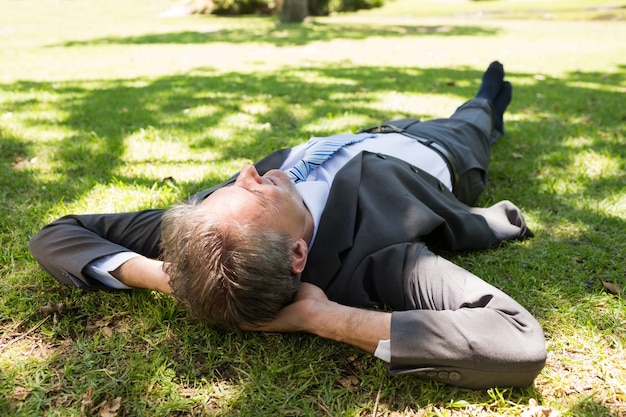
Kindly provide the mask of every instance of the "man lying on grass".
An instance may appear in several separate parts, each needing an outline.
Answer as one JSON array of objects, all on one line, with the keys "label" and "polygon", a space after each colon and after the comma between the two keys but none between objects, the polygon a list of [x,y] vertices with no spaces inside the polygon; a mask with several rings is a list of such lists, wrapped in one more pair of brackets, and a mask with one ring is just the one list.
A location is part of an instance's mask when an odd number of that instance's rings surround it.
[{"label": "man lying on grass", "polygon": [[519,209],[507,200],[486,208],[471,207],[485,187],[491,147],[504,132],[503,115],[513,95],[500,62],[493,62],[484,74],[478,94],[458,108],[450,118],[419,122],[413,118],[391,121],[359,133],[311,139],[308,143],[275,152],[254,165],[245,166],[238,174],[222,184],[194,195],[188,202],[167,210],[147,210],[129,213],[66,216],[44,227],[29,243],[34,256],[59,282],[87,289],[149,288],[171,294],[183,303],[193,315],[220,329],[234,330],[307,332],[355,346],[389,363],[390,374],[410,374],[468,388],[530,385],[544,366],[546,355],[543,331],[531,314],[512,298],[467,271],[437,255],[435,250],[462,251],[489,248],[503,241],[532,237]]}]

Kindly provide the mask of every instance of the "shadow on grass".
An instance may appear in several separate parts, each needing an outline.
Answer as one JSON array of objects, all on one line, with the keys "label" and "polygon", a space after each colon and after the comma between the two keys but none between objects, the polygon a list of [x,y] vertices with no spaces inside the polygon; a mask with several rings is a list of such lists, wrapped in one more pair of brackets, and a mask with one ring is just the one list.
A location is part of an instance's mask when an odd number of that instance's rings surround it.
[{"label": "shadow on grass", "polygon": [[[290,71],[255,74],[216,74],[210,69],[199,69],[184,75],[125,81],[47,83],[21,82],[0,86],[19,98],[31,91],[46,91],[56,95],[55,106],[66,116],[61,120],[26,117],[23,123],[28,127],[62,125],[72,132],[54,143],[53,177],[12,165],[16,154],[27,160],[38,155],[32,139],[2,130],[0,161],[5,168],[1,178],[6,207],[12,207],[2,222],[20,220],[25,228],[17,242],[25,252],[27,236],[43,225],[39,216],[63,201],[78,199],[95,185],[117,180],[149,186],[155,182],[139,174],[120,178],[115,171],[123,162],[126,137],[148,126],[170,135],[187,137],[191,150],[214,149],[217,156],[210,163],[223,163],[240,158],[258,159],[272,149],[297,143],[318,132],[311,129],[346,111],[372,123],[394,116],[434,117],[407,109],[392,115],[382,113],[374,104],[382,94],[447,94],[470,98],[477,89],[480,71],[444,68],[432,69],[371,67],[302,68]],[[532,291],[513,280],[497,282],[546,323],[558,315],[558,306],[574,306],[596,291],[583,282],[571,282],[586,267],[590,274],[603,270],[623,280],[623,252],[613,252],[625,246],[622,230],[626,230],[626,220],[578,203],[587,199],[606,200],[626,186],[623,167],[626,159],[623,94],[607,87],[624,85],[624,67],[618,74],[572,73],[562,79],[537,81],[516,89],[511,111],[519,120],[507,124],[508,133],[494,149],[490,186],[483,200],[509,198],[537,215],[537,237],[529,244],[512,244],[497,252],[516,254],[504,262],[518,262],[528,277],[535,276],[537,287]],[[385,377],[383,365],[348,348],[301,335],[223,335],[189,323],[180,308],[164,323],[176,334],[159,354],[141,353],[170,365],[179,381],[215,380],[237,381],[239,391],[230,406],[261,410],[288,404],[296,392],[312,410],[320,411],[318,390],[337,391],[337,409],[346,404],[372,404],[381,385],[382,399],[392,411],[415,406],[421,391],[443,407],[462,397],[476,403],[493,403],[493,393],[465,391],[410,379]],[[580,166],[581,156],[596,155],[620,165],[603,173],[590,173]],[[585,231],[566,241],[552,234],[552,223],[582,225]],[[85,294],[75,303],[96,302],[95,314],[110,310],[105,305],[112,295]],[[35,99],[16,100],[8,105],[15,115],[44,104]],[[520,403],[541,396],[533,389],[507,391],[511,402]],[[589,316],[578,317],[574,327],[602,326],[602,314],[591,312]],[[319,358],[307,358],[304,344],[310,343],[336,354]],[[552,184],[549,169],[576,175],[568,185]],[[147,294],[128,295],[128,309],[154,302]],[[332,386],[319,386],[313,370],[333,373]],[[180,183],[187,194],[216,182],[212,178],[201,184]],[[341,381],[350,376],[369,383],[342,390]],[[118,391],[134,392],[136,381],[120,379]],[[264,113],[249,111],[248,104],[266,101],[270,105]],[[61,356],[55,367],[68,360],[80,363],[80,351]],[[268,375],[278,378],[270,404],[267,393]],[[230,129],[228,140],[210,130],[213,125]],[[509,73],[511,81],[533,79],[533,74]],[[185,346],[207,346],[216,362],[210,362],[204,349],[186,350]],[[580,414],[603,405],[581,401]],[[94,352],[90,353],[106,363],[109,352]],[[589,265],[567,258],[582,253]],[[138,341],[137,351],[156,349]],[[181,164],[197,161],[183,157],[172,160]],[[246,115],[245,123],[232,122],[232,117]],[[141,309],[134,313],[148,320],[149,314]],[[212,112],[186,112],[211,106]],[[477,254],[475,260],[488,261],[487,255]],[[454,81],[475,80],[464,87]],[[64,326],[74,328],[70,316]],[[64,292],[72,299],[77,292]],[[271,129],[256,129],[266,123]],[[79,328],[69,334],[84,334]],[[252,366],[261,359],[266,365]],[[284,381],[291,390],[279,387]],[[286,343],[297,347],[285,350]]]},{"label": "shadow on grass", "polygon": [[[36,118],[24,119],[24,126],[44,128],[62,125],[74,133],[54,143],[57,174],[61,174],[62,194],[70,200],[85,190],[79,187],[73,193],[71,180],[79,177],[91,183],[109,181],[125,149],[125,138],[141,129],[152,128],[188,138],[190,149],[214,149],[220,155],[214,162],[243,158],[257,160],[274,149],[295,144],[321,132],[312,129],[346,113],[369,120],[366,125],[393,117],[433,117],[428,114],[416,114],[412,108],[391,114],[384,113],[374,105],[383,94],[418,94],[423,93],[456,95],[469,98],[476,92],[481,72],[451,69],[390,69],[375,67],[338,67],[317,69],[305,68],[294,71],[251,74],[230,73],[217,75],[210,69],[197,69],[188,74],[153,79],[108,81],[93,83],[52,83],[18,82],[1,87],[18,95],[31,91],[46,91],[59,97],[54,106],[66,115],[63,120]],[[528,87],[516,88],[511,112],[522,114],[525,119],[507,125],[509,133],[495,148],[490,177],[496,188],[514,188],[520,177],[542,182],[544,186],[541,192],[550,194],[549,179],[537,179],[545,169],[576,167],[581,153],[590,152],[608,157],[624,155],[623,139],[625,114],[619,114],[623,97],[621,93],[601,90],[603,85],[620,85],[624,83],[624,73],[612,74],[608,80],[604,74],[575,73],[563,80],[547,80]],[[621,175],[588,175],[584,170],[570,168],[578,176],[579,194],[605,199],[624,184]],[[3,135],[1,158],[6,164],[18,153],[24,158],[35,157],[37,152],[28,139],[7,134]],[[18,100],[8,105],[16,114],[41,104],[32,99],[25,103]],[[539,189],[519,186],[519,197],[532,201]],[[265,103],[270,107],[262,113],[247,110],[251,103]],[[227,127],[231,133],[227,139],[212,132],[210,127]],[[551,204],[556,211],[569,200],[555,195]],[[207,107],[213,110],[187,116],[190,109]],[[454,80],[475,80],[470,86],[459,87]],[[583,138],[580,142],[565,143],[562,137]],[[509,79],[528,78],[530,74],[509,74]],[[247,116],[243,122],[228,121],[235,116]],[[522,159],[510,158],[512,150],[522,155]],[[579,86],[596,84],[597,89]],[[173,163],[184,163],[182,156]],[[353,131],[364,126],[349,126]],[[141,181],[140,176],[128,180]],[[270,126],[259,130],[258,125]]]},{"label": "shadow on grass", "polygon": [[[360,40],[373,37],[421,36],[496,36],[499,30],[477,26],[425,25],[414,26],[406,25],[339,24],[335,23],[330,24],[317,22],[306,24],[288,24],[276,25],[273,21],[266,18],[250,21],[249,17],[241,21],[232,18],[227,21],[232,24],[234,28],[209,28],[205,31],[191,31],[151,34],[138,36],[120,37],[112,37],[82,41],[72,41],[54,46],[68,47],[94,45],[125,44],[201,44],[222,42],[227,43],[259,43],[277,46],[290,46],[303,45],[313,42],[339,40]],[[209,20],[207,24],[216,23],[222,26],[224,21],[216,20]]]}]

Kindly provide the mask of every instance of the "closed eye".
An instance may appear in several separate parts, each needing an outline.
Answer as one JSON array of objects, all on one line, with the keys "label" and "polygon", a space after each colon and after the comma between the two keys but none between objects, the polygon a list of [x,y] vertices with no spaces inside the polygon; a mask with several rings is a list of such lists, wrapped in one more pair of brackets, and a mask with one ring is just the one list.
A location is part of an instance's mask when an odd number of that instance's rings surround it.
[{"label": "closed eye", "polygon": [[270,202],[264,194],[260,190],[256,189],[249,189],[241,187],[245,190],[252,194],[257,200],[261,202],[261,203],[264,207],[268,207],[272,205],[271,204]]}]

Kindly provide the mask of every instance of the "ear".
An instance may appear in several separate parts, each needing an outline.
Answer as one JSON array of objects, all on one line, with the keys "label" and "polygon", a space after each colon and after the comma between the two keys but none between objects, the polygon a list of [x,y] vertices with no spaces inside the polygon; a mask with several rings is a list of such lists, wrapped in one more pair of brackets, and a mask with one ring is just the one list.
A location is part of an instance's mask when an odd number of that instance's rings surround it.
[{"label": "ear", "polygon": [[296,274],[300,274],[304,270],[308,256],[308,245],[305,240],[299,239],[292,244],[291,252],[292,264],[292,273]]}]

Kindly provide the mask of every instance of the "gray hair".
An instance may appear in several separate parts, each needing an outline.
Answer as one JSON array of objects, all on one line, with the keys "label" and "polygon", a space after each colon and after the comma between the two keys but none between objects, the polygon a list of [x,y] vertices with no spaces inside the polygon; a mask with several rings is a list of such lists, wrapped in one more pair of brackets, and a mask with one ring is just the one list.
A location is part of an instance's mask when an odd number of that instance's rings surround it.
[{"label": "gray hair", "polygon": [[291,272],[290,237],[259,229],[251,225],[243,225],[236,222],[226,222],[209,214],[206,208],[195,202],[175,206],[166,212],[162,221],[161,249],[173,294],[191,313],[211,326],[228,330],[237,330],[242,325],[254,326],[271,321],[283,307],[292,301],[297,291],[299,276]]}]

